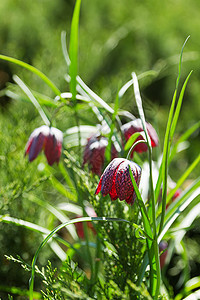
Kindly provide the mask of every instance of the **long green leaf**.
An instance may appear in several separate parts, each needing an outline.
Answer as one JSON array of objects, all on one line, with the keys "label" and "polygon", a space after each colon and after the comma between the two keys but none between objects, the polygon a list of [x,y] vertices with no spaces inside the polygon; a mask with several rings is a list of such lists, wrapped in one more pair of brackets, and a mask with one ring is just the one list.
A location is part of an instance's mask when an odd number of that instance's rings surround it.
[{"label": "long green leaf", "polygon": [[[43,207],[56,217],[61,223],[67,222],[70,220],[66,215],[66,214],[62,212],[63,211],[59,209],[54,206],[53,206],[46,201],[40,199],[35,196],[29,195],[28,194],[26,198],[28,199],[28,200],[38,204],[39,205]],[[68,225],[67,229],[70,234],[74,240],[78,240],[78,237],[75,229],[73,225],[69,226]]]},{"label": "long green leaf", "polygon": [[188,139],[196,130],[200,128],[200,121],[198,122],[193,125],[187,130],[184,133],[178,140],[174,146],[173,147],[171,151],[169,159],[169,163],[171,162],[177,152],[177,149],[180,143],[181,143],[188,140]]},{"label": "long green leaf", "polygon": [[93,102],[95,102],[96,105],[99,105],[104,108],[110,113],[113,114],[114,112],[114,110],[102,99],[87,86],[79,76],[77,76],[77,81],[80,86],[83,90],[90,98]]},{"label": "long green leaf", "polygon": [[[161,165],[160,172],[162,172],[162,180],[160,180],[161,176],[158,177],[158,179],[156,189],[156,193],[157,197],[160,189],[163,180],[162,197],[162,212],[161,216],[159,234],[162,230],[162,229],[164,222],[166,206],[167,193],[167,189],[168,167],[168,163],[169,153],[171,141],[169,140],[173,138],[173,137],[172,133],[174,134],[175,129],[180,109],[179,107],[177,108],[175,120],[174,117],[174,113],[175,107],[178,88],[181,74],[182,58],[184,48],[187,41],[189,37],[188,37],[184,43],[182,48],[181,51],[179,65],[179,70],[177,79],[176,83],[176,87],[174,93],[170,109],[168,119],[165,136],[164,142],[163,153],[163,157]],[[183,94],[182,93],[182,97],[179,97],[180,103],[181,105],[182,101]],[[170,131],[173,123],[173,132]],[[187,80],[186,81],[184,87],[186,86]],[[184,93],[184,88],[182,90]]]},{"label": "long green leaf", "polygon": [[65,61],[67,65],[67,68],[69,68],[71,62],[69,56],[66,43],[66,33],[67,32],[63,31],[61,33],[61,40],[62,50]]},{"label": "long green leaf", "polygon": [[79,18],[80,10],[81,0],[77,0],[76,3],[74,10],[71,26],[70,41],[70,46],[69,50],[70,62],[69,73],[71,78],[70,83],[70,90],[72,94],[72,100],[75,101],[76,101],[76,80],[78,69],[78,34],[79,22]]},{"label": "long green leaf", "polygon": [[174,115],[171,127],[170,136],[170,140],[172,143],[172,138],[173,138],[177,123],[181,108],[182,104],[182,102],[185,91],[188,81],[193,71],[191,71],[187,77],[184,83],[180,93],[178,101]]},{"label": "long green leaf", "polygon": [[152,163],[152,152],[151,141],[148,132],[147,133],[146,122],[145,117],[142,105],[142,100],[140,95],[139,86],[136,74],[132,73],[133,82],[135,98],[138,110],[142,124],[146,139],[146,142],[148,147],[149,161],[149,165],[150,175],[149,177],[150,181],[151,203],[150,201],[151,206],[150,213],[151,211],[153,230],[153,242],[147,241],[149,257],[150,267],[150,287],[151,295],[156,298],[158,296],[160,289],[161,276],[160,271],[159,255],[157,239],[156,222],[156,221],[155,198],[153,184]]},{"label": "long green leaf", "polygon": [[14,75],[13,78],[14,80],[20,87],[28,97],[39,113],[44,122],[47,126],[50,126],[50,122],[47,117],[42,108],[35,97],[34,96],[30,90],[22,80],[16,75]]},{"label": "long green leaf", "polygon": [[[17,295],[22,296],[24,299],[24,297],[28,297],[29,295],[29,290],[19,288],[19,287],[12,286],[0,285],[0,291],[1,291]],[[40,299],[42,299],[42,294],[38,292],[34,292],[34,298],[35,300]]]},{"label": "long green leaf", "polygon": [[134,189],[140,208],[142,216],[144,228],[145,229],[145,233],[152,239],[153,237],[150,222],[149,220],[147,211],[142,198],[141,194],[139,190],[136,182],[130,167],[129,165],[129,172]]},{"label": "long green leaf", "polygon": [[[50,234],[51,231],[43,227],[38,225],[21,219],[15,218],[8,216],[6,216],[0,215],[0,222],[11,224],[25,228],[30,230],[33,231],[46,235]],[[72,245],[68,242],[64,240],[58,236],[54,236],[56,237],[54,238],[63,244],[68,247],[72,247],[74,249]]]},{"label": "long green leaf", "polygon": [[174,194],[177,190],[184,182],[186,179],[197,166],[200,162],[200,153],[197,157],[184,173],[179,179],[176,184],[176,187],[170,191],[170,192],[167,197],[167,202],[169,202],[173,196]]},{"label": "long green leaf", "polygon": [[69,187],[71,191],[75,194],[76,194],[76,192],[74,184],[71,178],[70,177],[70,176],[62,161],[59,164],[59,169],[61,172],[64,178],[66,183]]},{"label": "long green leaf", "polygon": [[51,88],[54,93],[60,97],[61,96],[61,92],[60,91],[50,79],[43,73],[36,68],[26,63],[14,58],[8,56],[2,55],[0,55],[0,59],[13,63],[22,67],[30,71],[38,76]]},{"label": "long green leaf", "polygon": [[143,136],[142,132],[135,132],[135,133],[131,135],[131,136],[126,143],[124,147],[125,152],[126,151],[129,150],[138,137],[142,135]]},{"label": "long green leaf", "polygon": [[179,216],[188,206],[194,199],[199,198],[200,200],[200,188],[197,188],[190,196],[185,198],[181,205],[177,208],[173,214],[171,214],[169,218],[167,218],[166,222],[165,222],[162,230],[159,236],[159,242],[160,242],[166,233],[175,221]]},{"label": "long green leaf", "polygon": [[[171,203],[166,212],[165,217],[165,222],[170,218],[175,211],[185,200],[187,198],[197,189],[200,187],[200,177],[193,182],[192,183],[189,187],[186,188],[176,200]],[[160,208],[158,211],[158,217],[161,212]]]}]

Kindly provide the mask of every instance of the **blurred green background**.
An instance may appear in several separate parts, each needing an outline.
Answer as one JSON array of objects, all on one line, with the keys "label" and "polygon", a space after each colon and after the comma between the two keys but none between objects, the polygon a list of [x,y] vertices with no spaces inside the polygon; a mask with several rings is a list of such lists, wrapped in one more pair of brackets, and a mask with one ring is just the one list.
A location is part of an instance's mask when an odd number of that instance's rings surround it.
[{"label": "blurred green background", "polygon": [[[181,48],[187,36],[191,36],[184,50],[181,84],[190,71],[194,70],[186,90],[178,127],[179,134],[184,132],[191,125],[199,121],[200,111],[199,99],[200,91],[200,40],[199,36],[200,28],[200,1],[196,0],[187,1],[179,0],[162,1],[158,0],[147,1],[125,0],[107,0],[95,1],[83,0],[81,6],[79,41],[79,73],[82,79],[98,94],[106,101],[112,104],[120,87],[131,79],[131,72],[135,71],[137,75],[150,70],[154,70],[156,75],[146,77],[139,81],[147,120],[155,126],[160,136],[162,142],[170,104],[174,91],[178,70],[178,65]],[[64,92],[68,90],[68,86],[64,78],[66,71],[61,45],[61,32],[65,30],[69,41],[70,26],[75,0],[37,0],[33,1],[23,0],[0,0],[0,53],[22,60],[36,67],[45,73]],[[13,101],[2,95],[0,99],[1,110],[0,125],[0,178],[1,214],[9,213],[13,216],[30,219],[42,217],[33,205],[30,213],[30,206],[22,196],[23,187],[38,181],[36,188],[36,194],[40,195],[45,187],[45,179],[40,187],[40,175],[34,174],[35,163],[31,164],[27,171],[27,164],[23,157],[25,144],[32,130],[41,124],[40,119],[31,104]],[[26,260],[30,260],[37,247],[33,246],[36,236],[25,238],[23,230],[16,229],[1,223],[0,228],[1,253],[0,262],[1,267],[0,281],[9,284],[18,285],[18,281],[23,282],[25,287],[28,279],[24,277],[24,270],[21,268],[21,280],[19,274],[19,268],[5,260],[4,254],[19,254],[23,248],[22,257]],[[32,88],[51,97],[55,96],[43,82],[35,76],[27,71],[10,63],[0,61],[0,88],[4,89],[8,82],[12,80],[12,75],[17,74]],[[190,139],[192,146],[181,155],[179,161],[172,166],[172,177],[175,181],[199,153],[199,135],[197,131]],[[132,91],[129,91],[120,104],[120,108],[128,109],[137,116]],[[193,174],[199,175],[198,169]],[[9,272],[9,278],[4,278]],[[46,257],[51,258],[49,252]],[[7,240],[3,242],[6,234]]]},{"label": "blurred green background", "polygon": [[[144,102],[147,120],[151,121],[156,118],[161,136],[165,126],[166,117],[175,86],[178,68],[178,64],[181,48],[187,36],[191,36],[184,50],[184,63],[182,69],[182,82],[191,69],[194,71],[186,92],[179,127],[180,131],[184,132],[187,127],[199,120],[200,109],[199,100],[199,82],[200,74],[199,65],[200,61],[199,50],[200,44],[199,33],[200,21],[199,16],[200,4],[198,0],[189,1],[133,1],[129,0],[93,1],[86,0],[82,2],[80,21],[79,64],[79,73],[85,82],[106,101],[113,102],[117,91],[123,84],[131,78],[131,72],[135,71],[138,75],[149,70],[157,71],[156,76],[149,76],[139,82]],[[58,86],[62,91],[66,91],[67,87],[64,78],[66,70],[61,47],[61,31],[65,30],[69,39],[71,18],[75,1],[69,0],[52,1],[48,0],[30,2],[21,0],[2,0],[0,4],[0,53],[23,60],[35,66],[49,76]],[[14,72],[23,76],[25,82],[40,91],[48,94],[49,90],[40,80],[28,72],[11,64],[0,62],[0,76],[1,88]],[[135,114],[133,100],[129,101],[128,96],[120,106],[130,110]],[[191,162],[195,155],[198,147],[193,147],[190,153]],[[132,92],[129,97],[132,99]],[[194,142],[198,144],[198,139]],[[3,73],[5,70],[8,74]]]}]

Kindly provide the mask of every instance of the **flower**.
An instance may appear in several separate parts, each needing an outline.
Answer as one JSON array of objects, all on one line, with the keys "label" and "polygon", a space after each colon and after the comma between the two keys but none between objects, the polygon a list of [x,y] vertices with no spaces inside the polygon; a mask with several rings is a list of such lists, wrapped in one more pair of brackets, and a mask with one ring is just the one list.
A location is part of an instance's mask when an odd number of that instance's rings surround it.
[{"label": "flower", "polygon": [[[129,122],[123,125],[122,125],[121,129],[124,135],[126,142],[128,141],[128,140],[134,133],[143,131],[142,123],[140,119],[136,119],[134,120]],[[154,147],[158,146],[158,138],[157,134],[155,130],[152,126],[151,124],[146,122],[146,125],[147,131],[150,137],[151,142],[151,146]],[[148,149],[147,145],[144,143],[139,143],[139,144],[135,146],[131,154],[131,157],[133,157],[133,153],[134,151],[139,153],[144,152],[146,152]],[[140,136],[136,139],[136,141],[143,140],[143,138],[144,137]]]},{"label": "flower", "polygon": [[112,200],[119,198],[120,201],[124,200],[128,203],[133,204],[136,196],[131,179],[129,171],[129,165],[130,167],[136,182],[137,186],[139,186],[140,179],[141,175],[141,168],[135,163],[126,159],[122,158],[114,158],[106,168],[103,173],[98,184],[95,194],[97,194],[101,191],[103,196],[109,194]]},{"label": "flower", "polygon": [[163,242],[162,240],[159,244],[159,252],[165,251],[162,253],[161,252],[160,259],[160,266],[162,269],[165,264],[165,261],[167,256],[168,250],[167,251],[168,244],[167,242],[163,240]]},{"label": "flower", "polygon": [[[108,144],[108,141],[106,137],[95,135],[94,135],[89,138],[84,151],[83,160],[83,164],[84,166],[87,162],[91,167],[91,171],[96,174],[100,176],[101,174],[105,156],[105,150]],[[111,159],[117,157],[117,151],[114,146],[115,145],[112,145],[111,152]]]},{"label": "flower", "polygon": [[28,154],[30,162],[34,160],[42,150],[43,149],[49,165],[53,165],[54,161],[58,163],[61,155],[62,144],[63,138],[63,133],[59,130],[56,128],[44,125],[40,127],[35,129],[30,136],[25,149],[25,155],[27,155]]}]

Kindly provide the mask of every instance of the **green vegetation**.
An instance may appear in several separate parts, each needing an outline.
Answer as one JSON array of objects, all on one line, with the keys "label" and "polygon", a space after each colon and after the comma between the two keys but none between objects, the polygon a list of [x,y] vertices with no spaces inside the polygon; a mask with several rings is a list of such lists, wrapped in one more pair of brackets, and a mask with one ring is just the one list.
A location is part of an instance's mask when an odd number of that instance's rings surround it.
[{"label": "green vegetation", "polygon": [[[1,0],[0,5],[0,134],[0,239],[1,243],[0,254],[0,298],[5,299],[110,299],[183,299],[192,294],[197,295],[200,286],[199,271],[200,232],[199,223],[200,208],[199,203],[199,160],[199,118],[200,112],[199,99],[199,41],[198,36],[200,3],[194,0],[189,2],[131,1],[126,0],[112,1],[65,0],[49,1]],[[99,133],[107,142],[102,170],[110,163],[113,153],[113,142],[118,156],[135,161],[143,170],[139,190],[133,172],[125,176],[130,176],[137,198],[132,206],[124,201],[111,201],[109,195],[94,194],[100,177],[90,168],[98,159],[83,165],[84,147],[92,135]],[[40,150],[45,151],[30,163],[24,155],[27,141],[32,132],[50,121],[51,126],[63,131],[63,146],[59,164],[48,165],[46,159],[49,149],[50,137],[46,137]],[[127,143],[120,126],[135,118],[141,119],[142,141],[138,140],[139,134],[133,135]],[[145,122],[151,123],[158,133],[159,145],[154,147]],[[140,147],[144,142],[148,151],[131,156],[132,146]],[[159,243],[165,239],[169,246],[159,253]],[[167,254],[163,267],[159,256]],[[180,49],[189,34],[191,39]],[[58,140],[55,134],[55,142],[58,148]],[[32,157],[27,149],[27,156]]]}]

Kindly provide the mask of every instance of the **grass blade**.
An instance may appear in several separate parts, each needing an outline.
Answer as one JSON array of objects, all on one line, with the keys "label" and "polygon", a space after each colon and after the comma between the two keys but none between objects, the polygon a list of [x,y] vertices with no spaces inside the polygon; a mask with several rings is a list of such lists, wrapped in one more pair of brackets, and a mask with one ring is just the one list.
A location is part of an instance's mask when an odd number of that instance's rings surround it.
[{"label": "grass blade", "polygon": [[89,95],[90,99],[94,101],[96,105],[97,105],[97,104],[106,109],[109,113],[113,114],[114,112],[114,110],[102,99],[89,88],[82,80],[78,75],[77,80],[77,81],[80,86],[83,90],[87,94]]},{"label": "grass blade", "polygon": [[63,55],[68,68],[69,70],[70,63],[71,63],[68,52],[66,44],[66,33],[67,32],[63,31],[61,33],[61,43]]},{"label": "grass blade", "polygon": [[[161,188],[161,184],[163,180],[162,197],[162,212],[161,216],[159,234],[162,230],[162,229],[164,222],[166,206],[167,193],[167,189],[168,167],[168,162],[169,152],[171,141],[170,141],[173,137],[180,109],[178,105],[175,117],[174,119],[174,113],[175,107],[178,88],[181,74],[182,58],[184,48],[187,41],[189,37],[188,37],[184,43],[182,48],[181,51],[179,63],[179,70],[177,79],[176,83],[176,87],[174,93],[170,109],[169,114],[166,130],[164,142],[163,153],[163,157],[160,170],[161,173],[162,172],[161,176],[159,173],[159,180],[157,181],[156,194],[158,197]],[[180,104],[182,103],[182,98],[180,97],[179,96]],[[187,81],[186,79],[185,83],[184,87],[185,87],[186,87]],[[173,131],[171,131],[172,127],[172,123],[173,125]],[[182,90],[184,93],[184,88]],[[161,177],[162,175],[162,179],[161,181]],[[182,95],[183,98],[183,93]]]},{"label": "grass blade", "polygon": [[69,73],[71,78],[70,83],[70,90],[72,94],[72,100],[75,101],[76,101],[76,80],[78,69],[78,36],[79,18],[80,10],[81,0],[77,0],[75,6],[72,21],[71,26],[70,41],[70,45],[69,52],[70,60]]},{"label": "grass blade", "polygon": [[183,97],[185,92],[186,86],[191,75],[193,71],[191,71],[187,77],[184,83],[180,93],[178,101],[174,115],[171,127],[170,136],[170,140],[172,143],[172,138],[173,138],[177,123],[181,108],[182,104]]},{"label": "grass blade", "polygon": [[177,147],[178,149],[179,144],[187,140],[196,130],[200,128],[200,121],[196,123],[192,126],[181,136],[172,149],[170,155],[169,159],[169,163],[170,163],[177,152]]},{"label": "grass blade", "polygon": [[47,117],[42,108],[38,102],[37,100],[29,89],[21,79],[16,75],[14,75],[13,78],[14,80],[20,87],[28,97],[32,103],[38,111],[45,124],[48,126],[50,126],[50,122]]},{"label": "grass blade", "polygon": [[[181,194],[176,200],[171,203],[166,212],[165,217],[165,222],[168,220],[175,211],[185,200],[190,195],[198,188],[199,188],[200,184],[200,177],[199,177],[185,190],[181,193]],[[158,212],[158,217],[161,212],[161,209],[159,209]]]},{"label": "grass blade", "polygon": [[[47,202],[40,199],[35,196],[27,195],[27,198],[28,200],[33,202],[36,203],[42,207],[43,207],[56,217],[61,223],[67,222],[70,220],[60,209],[53,206]],[[72,225],[71,225],[66,228],[74,240],[78,240],[78,237],[74,226]]]},{"label": "grass blade", "polygon": [[30,71],[38,76],[51,88],[54,93],[60,97],[61,96],[61,92],[60,91],[50,79],[43,73],[36,68],[26,63],[14,58],[8,56],[2,55],[0,55],[0,59],[13,63],[22,67]]},{"label": "grass blade", "polygon": [[200,153],[197,157],[185,172],[179,179],[177,182],[176,187],[170,191],[170,192],[167,197],[167,202],[169,202],[173,196],[174,194],[177,190],[184,182],[186,179],[190,174],[196,167],[199,164],[200,160]]},{"label": "grass blade", "polygon": [[166,233],[178,217],[188,206],[194,199],[200,199],[200,187],[196,189],[190,196],[185,198],[181,205],[179,206],[178,207],[173,214],[170,214],[169,219],[168,217],[159,236],[159,242],[160,242]]},{"label": "grass blade", "polygon": [[[21,219],[13,218],[14,217],[0,215],[0,222],[11,224],[25,228],[30,230],[36,232],[40,233],[46,236],[46,235],[50,234],[51,231],[43,227],[38,225]],[[68,247],[74,248],[71,244],[58,236],[53,237],[58,241],[62,243],[64,245]]]},{"label": "grass blade", "polygon": [[129,172],[134,189],[140,208],[143,220],[144,230],[145,228],[145,233],[152,239],[153,236],[152,233],[150,222],[149,220],[147,211],[142,198],[139,190],[134,177],[130,167],[129,165]]},{"label": "grass blade", "polygon": [[142,100],[140,94],[138,82],[137,77],[135,73],[132,73],[133,82],[135,98],[143,128],[145,134],[149,157],[148,156],[150,175],[149,177],[150,181],[151,203],[150,212],[152,217],[153,233],[153,242],[147,240],[148,252],[149,256],[150,268],[150,289],[152,297],[158,297],[158,296],[160,289],[161,276],[160,271],[159,255],[157,239],[156,217],[155,202],[154,190],[153,185],[152,156],[152,152],[151,141],[148,132],[147,133],[146,122],[145,117],[142,105]]}]

